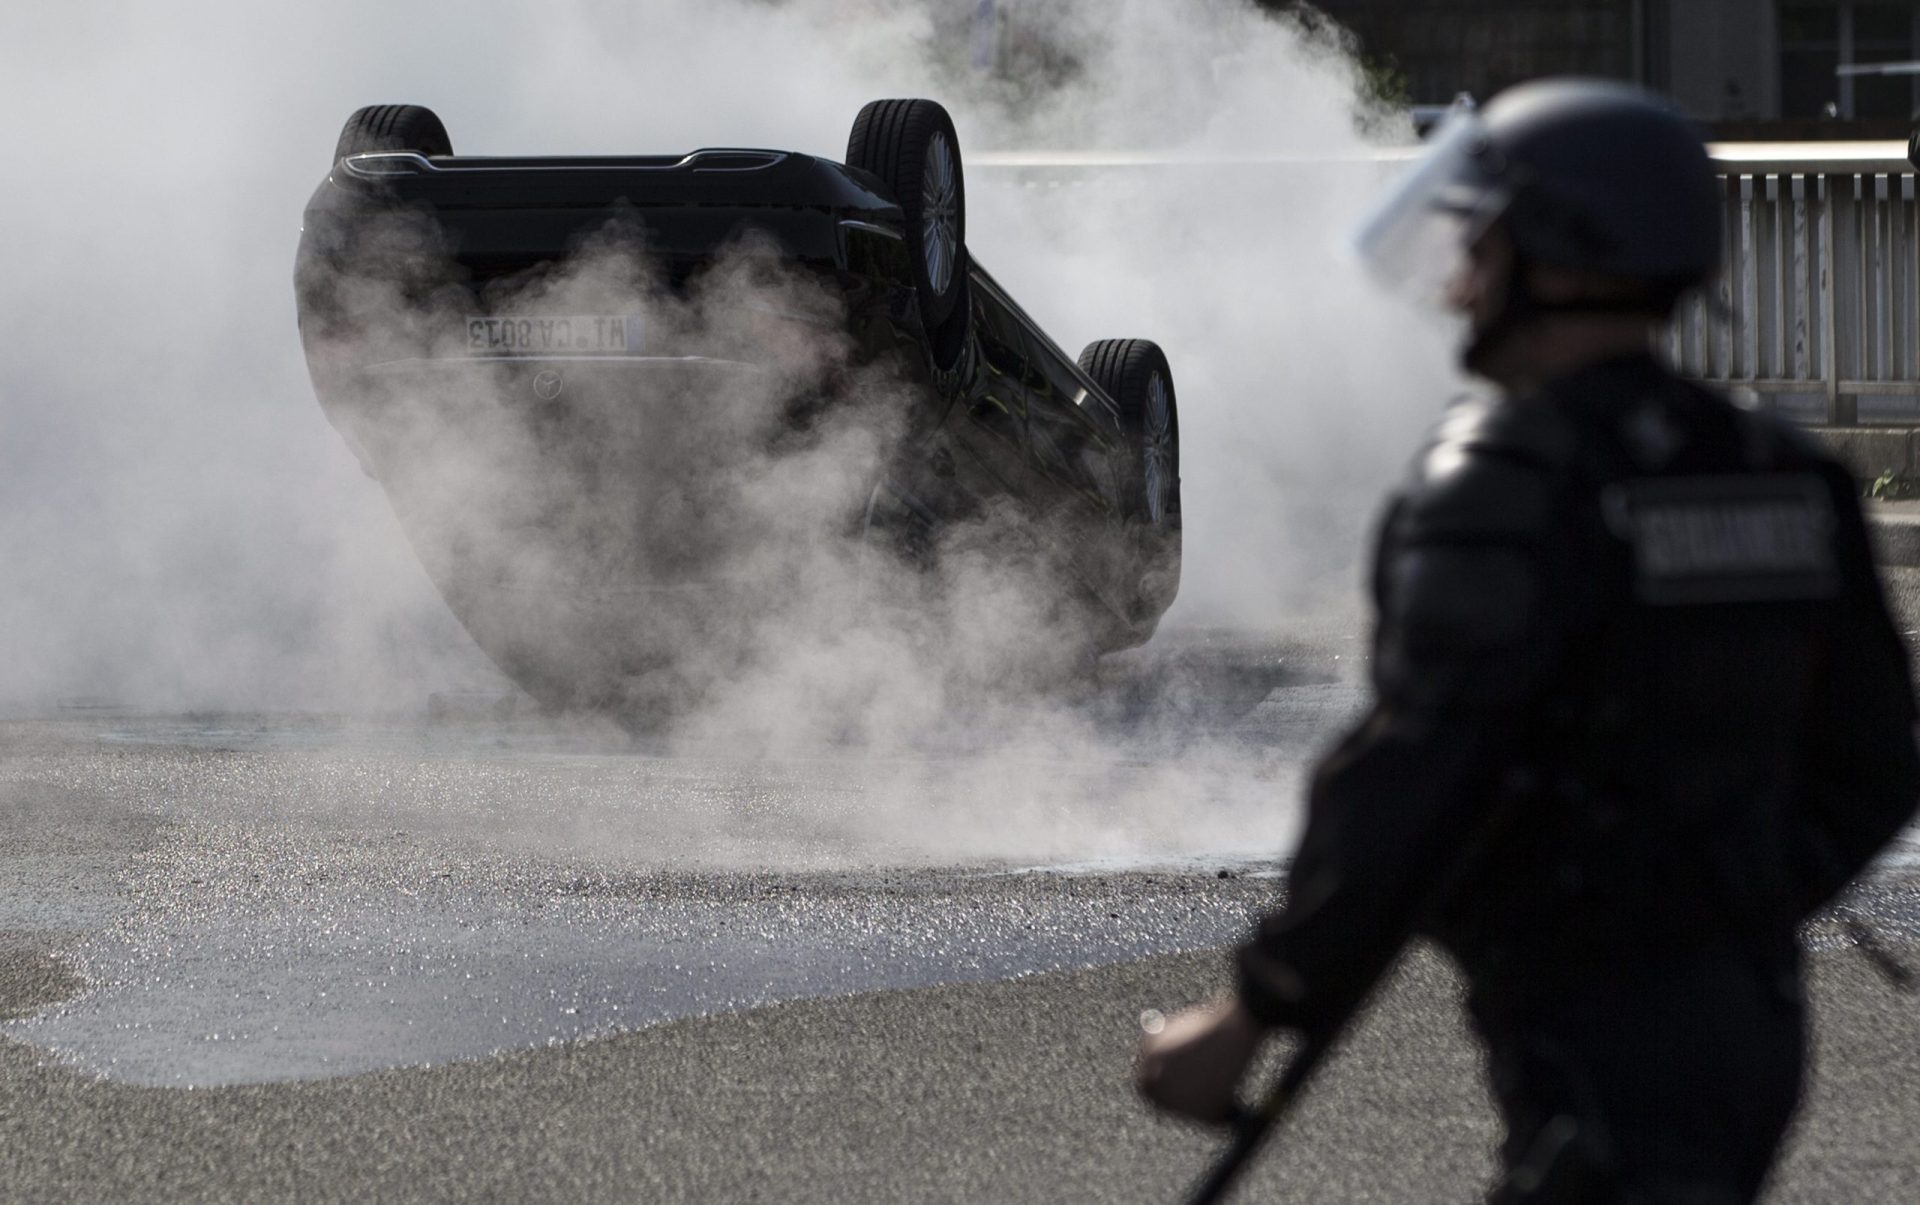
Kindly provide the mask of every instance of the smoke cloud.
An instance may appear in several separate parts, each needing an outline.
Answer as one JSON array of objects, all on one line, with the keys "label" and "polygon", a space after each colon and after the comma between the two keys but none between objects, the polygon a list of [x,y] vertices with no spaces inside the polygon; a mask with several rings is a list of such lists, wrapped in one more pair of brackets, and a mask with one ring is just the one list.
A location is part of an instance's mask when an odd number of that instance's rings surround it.
[{"label": "smoke cloud", "polygon": [[[685,298],[666,298],[654,270],[617,230],[505,302],[648,315],[652,327],[756,363],[714,408],[704,387],[661,388],[680,421],[665,444],[604,427],[606,453],[684,461],[719,446],[763,448],[726,466],[705,506],[654,498],[489,497],[484,480],[537,479],[543,453],[526,431],[449,421],[446,406],[483,407],[470,392],[426,399],[385,496],[316,406],[295,329],[290,274],[300,215],[346,115],[363,103],[407,101],[435,108],[461,154],[662,153],[725,145],[786,147],[840,159],[852,116],[873,97],[932,95],[953,112],[968,165],[971,252],[1068,352],[1098,337],[1151,337],[1167,351],[1180,390],[1185,531],[1183,590],[1162,631],[1209,627],[1266,635],[1353,614],[1360,552],[1377,498],[1451,388],[1446,331],[1374,295],[1341,254],[1342,236],[1384,177],[1368,148],[1410,135],[1396,115],[1367,108],[1355,62],[1338,38],[1235,0],[1003,1],[989,26],[972,0],[647,0],[643,3],[267,6],[207,1],[166,9],[101,2],[0,16],[0,97],[22,120],[4,137],[21,176],[0,194],[16,257],[0,296],[0,551],[10,582],[0,593],[0,706],[29,710],[80,697],[151,706],[409,712],[434,691],[498,687],[502,678],[441,600],[430,570],[460,524],[501,533],[571,508],[580,523],[564,541],[521,540],[493,579],[539,583],[547,551],[606,544],[609,513],[676,520],[623,529],[645,556],[672,558],[710,521],[729,524],[726,575],[761,584],[723,607],[651,608],[683,629],[658,638],[718,652],[665,678],[632,672],[624,689],[698,699],[678,733],[750,752],[792,753],[826,743],[922,748],[967,715],[963,746],[1019,766],[1022,748],[1103,750],[1097,708],[1041,706],[1074,667],[1045,662],[1061,643],[1045,584],[1010,557],[992,519],[949,537],[938,580],[873,571],[857,545],[819,535],[881,463],[904,387],[880,369],[842,387],[850,403],[797,440],[764,451],[788,400],[846,366],[830,299],[773,268],[748,240]],[[363,327],[417,348],[432,341],[432,313],[372,290],[352,301]],[[1107,168],[1005,165],[995,151],[1138,151],[1154,162]],[[585,594],[526,608],[525,621],[611,631],[623,619]],[[433,268],[431,238],[401,228],[393,247]],[[856,603],[894,617],[885,624],[843,623]],[[411,545],[394,509],[421,519]]]}]

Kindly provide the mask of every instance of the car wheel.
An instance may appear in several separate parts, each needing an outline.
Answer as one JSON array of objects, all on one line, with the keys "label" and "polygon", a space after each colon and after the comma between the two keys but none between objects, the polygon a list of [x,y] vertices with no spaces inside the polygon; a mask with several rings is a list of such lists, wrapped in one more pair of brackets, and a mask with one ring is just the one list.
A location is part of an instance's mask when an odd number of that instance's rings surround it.
[{"label": "car wheel", "polygon": [[869,102],[858,114],[849,137],[846,164],[874,174],[903,212],[923,321],[930,332],[943,324],[963,303],[968,267],[965,245],[965,196],[960,149],[951,118],[939,103],[922,99],[891,99]]},{"label": "car wheel", "polygon": [[335,160],[362,153],[390,151],[413,151],[426,156],[449,156],[453,154],[447,130],[436,114],[424,106],[397,104],[366,106],[356,111],[345,123],[336,146]]},{"label": "car wheel", "polygon": [[1143,339],[1096,340],[1081,353],[1078,364],[1118,406],[1121,425],[1130,443],[1123,470],[1122,514],[1143,545],[1141,608],[1156,614],[1170,604],[1178,588],[1181,557],[1181,496],[1177,394],[1167,358],[1156,344]]}]

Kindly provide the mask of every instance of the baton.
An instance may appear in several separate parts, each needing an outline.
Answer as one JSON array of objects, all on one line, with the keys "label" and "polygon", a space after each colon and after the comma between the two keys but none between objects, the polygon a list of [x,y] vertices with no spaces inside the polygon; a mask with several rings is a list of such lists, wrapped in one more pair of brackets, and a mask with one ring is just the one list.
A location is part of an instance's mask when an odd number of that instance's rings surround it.
[{"label": "baton", "polygon": [[1463,882],[1491,856],[1493,843],[1504,834],[1524,793],[1515,787],[1500,795],[1477,824],[1473,840],[1463,843],[1456,858],[1432,879],[1409,912],[1399,941],[1374,971],[1365,991],[1338,1017],[1304,1034],[1300,1047],[1263,1100],[1252,1109],[1238,1108],[1231,1120],[1233,1136],[1186,1198],[1187,1205],[1215,1205],[1223,1199],[1278,1123],[1292,1110],[1301,1093],[1351,1021],[1364,1012],[1368,1000],[1417,928],[1417,919],[1435,914]]},{"label": "baton", "polygon": [[1237,1108],[1230,1122],[1234,1133],[1228,1145],[1220,1152],[1186,1198],[1188,1205],[1215,1205],[1225,1197],[1280,1121],[1291,1111],[1304,1088],[1333,1047],[1342,1027],[1337,1025],[1326,1030],[1306,1035],[1301,1045],[1265,1097],[1252,1108]]}]

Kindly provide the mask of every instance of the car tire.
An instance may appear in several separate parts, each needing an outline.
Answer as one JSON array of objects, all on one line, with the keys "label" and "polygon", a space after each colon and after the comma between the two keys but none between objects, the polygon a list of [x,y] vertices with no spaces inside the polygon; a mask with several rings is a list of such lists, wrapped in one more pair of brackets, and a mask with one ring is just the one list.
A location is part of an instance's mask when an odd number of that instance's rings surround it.
[{"label": "car tire", "polygon": [[356,111],[345,123],[336,146],[335,161],[351,155],[374,152],[413,151],[425,156],[449,156],[453,154],[449,137],[443,123],[432,110],[419,105],[393,104],[366,106]]},{"label": "car tire", "polygon": [[856,117],[849,139],[846,164],[878,177],[887,195],[902,208],[923,322],[931,334],[964,304],[969,263],[965,247],[965,203],[963,170],[958,141],[951,118],[940,104],[926,99],[888,99],[869,102]]},{"label": "car tire", "polygon": [[1140,603],[1141,614],[1157,615],[1171,603],[1179,584],[1182,536],[1178,409],[1173,377],[1165,355],[1154,342],[1136,339],[1115,339],[1090,343],[1078,359],[1079,366],[1117,405],[1121,425],[1130,443],[1121,494],[1121,515],[1142,546]]}]

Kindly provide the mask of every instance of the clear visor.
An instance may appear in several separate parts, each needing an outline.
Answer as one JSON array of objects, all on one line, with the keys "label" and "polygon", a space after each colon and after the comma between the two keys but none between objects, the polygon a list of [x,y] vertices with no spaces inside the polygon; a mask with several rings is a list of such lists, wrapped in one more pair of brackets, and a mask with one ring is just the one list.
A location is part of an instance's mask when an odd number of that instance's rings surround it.
[{"label": "clear visor", "polygon": [[1424,150],[1396,184],[1357,227],[1352,236],[1352,246],[1371,274],[1385,286],[1424,302],[1441,302],[1449,284],[1464,267],[1467,248],[1498,218],[1510,199],[1510,193],[1491,181],[1477,157],[1486,143],[1485,124],[1471,111],[1455,111],[1432,133]]}]

